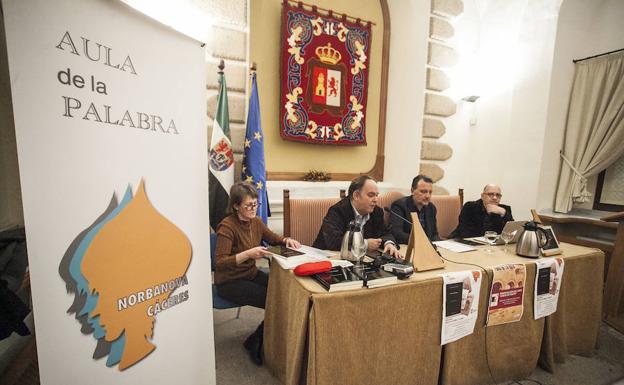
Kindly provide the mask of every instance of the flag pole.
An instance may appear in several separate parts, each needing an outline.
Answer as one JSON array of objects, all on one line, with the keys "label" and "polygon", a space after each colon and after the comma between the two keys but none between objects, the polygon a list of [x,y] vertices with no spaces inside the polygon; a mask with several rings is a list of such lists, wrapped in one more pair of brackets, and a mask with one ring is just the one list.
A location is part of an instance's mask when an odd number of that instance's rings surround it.
[{"label": "flag pole", "polygon": [[250,69],[251,73],[255,73],[257,70],[257,66],[255,61],[253,61],[250,66]]},{"label": "flag pole", "polygon": [[227,88],[224,73],[225,64],[223,59],[221,59],[218,66],[218,86],[217,99],[210,144],[209,159],[209,207],[211,228],[215,231],[217,226],[228,214],[226,209],[229,198],[229,192],[234,182],[234,172],[233,155],[229,130],[229,116],[227,98]]}]

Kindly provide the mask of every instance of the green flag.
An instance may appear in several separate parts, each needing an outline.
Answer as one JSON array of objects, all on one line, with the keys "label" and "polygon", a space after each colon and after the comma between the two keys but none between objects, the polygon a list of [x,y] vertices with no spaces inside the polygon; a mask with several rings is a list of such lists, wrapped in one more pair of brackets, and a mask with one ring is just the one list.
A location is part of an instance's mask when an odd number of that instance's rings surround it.
[{"label": "green flag", "polygon": [[210,222],[211,227],[216,231],[216,226],[220,223],[227,214],[227,209],[229,197],[229,191],[234,181],[234,160],[229,127],[229,119],[226,82],[223,73],[219,73],[219,80],[220,85],[218,94],[217,105],[210,146],[209,157],[209,200]]}]

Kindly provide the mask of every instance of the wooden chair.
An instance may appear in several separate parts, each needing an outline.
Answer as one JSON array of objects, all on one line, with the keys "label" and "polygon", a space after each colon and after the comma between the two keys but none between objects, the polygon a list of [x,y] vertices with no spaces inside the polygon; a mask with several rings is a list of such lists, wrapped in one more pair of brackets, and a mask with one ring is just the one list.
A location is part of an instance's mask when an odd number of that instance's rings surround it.
[{"label": "wooden chair", "polygon": [[457,228],[459,221],[459,217],[463,204],[463,189],[460,188],[457,195],[433,195],[431,198],[431,202],[437,207],[437,225],[439,236],[443,239],[447,239],[453,230]]},{"label": "wooden chair", "polygon": [[321,227],[323,219],[328,211],[330,207],[346,196],[345,190],[340,190],[340,198],[297,198],[291,199],[289,190],[285,189],[283,192],[283,208],[284,212],[283,231],[285,237],[291,237],[306,245],[312,245]]},{"label": "wooden chair", "polygon": [[[397,191],[389,191],[379,196],[377,204],[380,208],[384,209],[386,207],[390,208],[393,203],[397,200],[405,196],[406,195],[402,193]],[[390,214],[384,210],[384,221],[387,225],[389,221]]]},{"label": "wooden chair", "polygon": [[532,216],[532,220],[537,223],[540,224],[542,224],[542,221],[539,215],[535,209],[531,209],[530,211]]}]

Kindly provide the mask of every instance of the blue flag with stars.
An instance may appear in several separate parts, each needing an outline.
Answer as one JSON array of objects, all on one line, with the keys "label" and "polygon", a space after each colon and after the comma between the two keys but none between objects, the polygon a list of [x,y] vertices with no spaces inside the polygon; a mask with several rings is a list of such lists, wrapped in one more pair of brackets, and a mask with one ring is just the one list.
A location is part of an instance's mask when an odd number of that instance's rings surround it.
[{"label": "blue flag with stars", "polygon": [[255,71],[251,76],[252,83],[245,137],[244,144],[244,155],[243,159],[241,180],[251,183],[258,191],[259,196],[258,201],[259,205],[257,210],[257,214],[263,221],[266,225],[270,211],[268,203],[268,198],[266,190],[266,171],[264,153],[264,138],[262,129],[259,103]]}]

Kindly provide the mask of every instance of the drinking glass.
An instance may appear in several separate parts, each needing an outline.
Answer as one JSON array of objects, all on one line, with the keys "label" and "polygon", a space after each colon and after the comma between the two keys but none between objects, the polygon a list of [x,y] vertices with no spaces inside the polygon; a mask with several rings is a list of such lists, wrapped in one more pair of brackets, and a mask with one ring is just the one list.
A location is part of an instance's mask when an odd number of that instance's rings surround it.
[{"label": "drinking glass", "polygon": [[501,238],[505,243],[505,252],[509,253],[509,251],[507,248],[509,241],[510,243],[513,239],[517,231],[518,230],[513,230],[515,231],[507,232],[503,231],[501,234]]},{"label": "drinking glass", "polygon": [[353,238],[351,248],[352,256],[357,260],[357,264],[361,266],[361,261],[365,254],[367,250],[367,246],[361,231],[353,231]]},{"label": "drinking glass", "polygon": [[489,244],[489,247],[485,250],[489,253],[493,253],[495,251],[492,247],[495,243],[498,236],[498,234],[494,231],[486,231],[484,235],[484,236],[486,240]]}]

